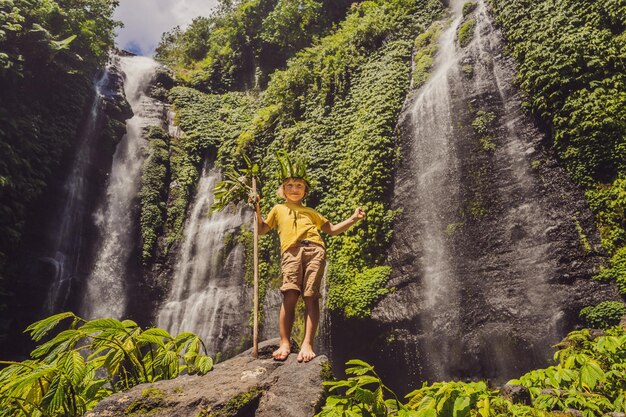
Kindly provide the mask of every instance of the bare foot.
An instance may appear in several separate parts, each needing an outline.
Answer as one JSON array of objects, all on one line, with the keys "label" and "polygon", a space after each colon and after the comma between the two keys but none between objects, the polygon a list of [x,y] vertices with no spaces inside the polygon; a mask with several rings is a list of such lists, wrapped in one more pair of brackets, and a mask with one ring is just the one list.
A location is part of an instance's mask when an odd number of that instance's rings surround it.
[{"label": "bare foot", "polygon": [[275,350],[272,354],[273,358],[278,361],[283,361],[287,359],[290,353],[290,345],[286,344],[288,345],[281,344],[279,348]]},{"label": "bare foot", "polygon": [[297,358],[298,362],[308,362],[317,356],[313,350],[312,346],[307,344],[303,344]]}]

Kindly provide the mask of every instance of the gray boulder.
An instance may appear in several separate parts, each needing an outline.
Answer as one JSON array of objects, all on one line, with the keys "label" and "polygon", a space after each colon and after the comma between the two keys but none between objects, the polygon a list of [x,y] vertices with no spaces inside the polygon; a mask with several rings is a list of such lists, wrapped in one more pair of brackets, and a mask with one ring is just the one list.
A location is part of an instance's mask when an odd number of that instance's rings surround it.
[{"label": "gray boulder", "polygon": [[[271,352],[278,347],[279,338],[259,343],[259,359],[252,358],[250,350],[216,365],[214,370],[203,376],[193,376],[187,375],[171,380],[139,385],[126,392],[115,394],[105,399],[84,417],[148,416],[153,417],[196,417],[200,416],[225,417],[229,416],[288,417],[300,417],[313,416],[319,409],[323,396],[322,380],[329,368],[328,359],[324,356],[319,356],[308,363],[298,363],[294,353],[284,362],[273,361]],[[297,351],[296,346],[292,346],[292,353]]]},{"label": "gray boulder", "polygon": [[519,403],[527,405],[532,405],[531,398],[529,391],[526,387],[519,385],[511,385],[507,384],[501,388],[500,393],[502,397],[514,403]]}]

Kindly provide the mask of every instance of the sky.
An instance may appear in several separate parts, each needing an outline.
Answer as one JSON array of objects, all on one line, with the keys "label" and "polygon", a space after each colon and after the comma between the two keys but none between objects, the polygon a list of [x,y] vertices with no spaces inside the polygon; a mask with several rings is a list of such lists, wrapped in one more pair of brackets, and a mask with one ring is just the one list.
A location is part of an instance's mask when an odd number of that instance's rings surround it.
[{"label": "sky", "polygon": [[123,22],[124,27],[118,30],[116,39],[117,47],[140,55],[151,56],[161,37],[162,33],[170,30],[178,25],[184,28],[197,16],[208,16],[218,0],[120,0],[114,15],[115,19]]}]

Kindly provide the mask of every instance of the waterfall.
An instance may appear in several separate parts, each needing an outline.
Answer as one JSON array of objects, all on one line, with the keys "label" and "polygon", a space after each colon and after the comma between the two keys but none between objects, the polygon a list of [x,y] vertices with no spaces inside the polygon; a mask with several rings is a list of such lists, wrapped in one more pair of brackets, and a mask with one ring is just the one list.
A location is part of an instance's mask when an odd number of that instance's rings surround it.
[{"label": "waterfall", "polygon": [[[375,306],[371,319],[357,322],[335,318],[332,323],[332,357],[337,364],[356,357],[372,362],[381,376],[402,393],[424,381],[486,378],[501,383],[533,368],[547,365],[552,355],[552,348],[576,322],[579,309],[609,296],[610,291],[591,279],[594,259],[584,251],[574,223],[577,216],[591,217],[583,196],[549,154],[541,151],[543,136],[522,109],[522,99],[512,84],[515,74],[515,64],[503,54],[501,35],[491,22],[483,0],[468,17],[461,17],[462,2],[452,1],[450,25],[439,36],[437,53],[429,80],[408,98],[398,124],[402,155],[397,167],[391,207],[403,210],[396,220],[388,260],[393,269],[390,285],[396,288]],[[465,46],[458,45],[457,32],[469,19],[475,19],[472,40]]]},{"label": "waterfall", "polygon": [[414,178],[397,188],[396,195],[406,210],[410,210],[420,231],[418,239],[406,239],[403,243],[410,253],[420,253],[417,263],[421,264],[423,277],[420,292],[422,314],[419,318],[426,353],[424,366],[429,366],[430,372],[446,378],[450,376],[447,367],[449,357],[459,353],[454,351],[456,346],[441,338],[443,334],[455,336],[460,329],[459,316],[459,295],[452,263],[452,254],[448,246],[447,231],[457,211],[460,188],[460,176],[455,151],[455,118],[452,91],[461,76],[459,70],[455,42],[455,35],[461,19],[457,17],[440,36],[438,54],[430,80],[419,93],[408,111],[411,116],[410,124],[415,141],[410,155]]},{"label": "waterfall", "polygon": [[[462,49],[455,38],[461,19],[458,1],[451,6],[456,17],[440,38],[438,55],[431,77],[408,108],[401,124],[410,141],[405,169],[409,172],[398,179],[393,203],[405,209],[402,220],[408,227],[398,228],[392,249],[398,272],[393,282],[405,288],[387,301],[386,309],[398,302],[416,301],[400,316],[412,318],[413,331],[405,336],[406,361],[411,363],[412,377],[442,379],[477,377],[508,378],[534,363],[548,360],[549,346],[559,339],[559,319],[563,314],[554,298],[565,300],[564,292],[547,284],[555,272],[544,231],[556,223],[537,191],[538,185],[531,172],[527,150],[531,145],[520,138],[509,122],[521,118],[521,109],[504,96],[496,79],[500,42],[481,1],[471,17],[476,21],[472,42]],[[496,119],[494,131],[495,150],[483,149],[471,126],[480,111]],[[529,328],[536,326],[533,334],[520,334],[519,323]],[[471,77],[461,71],[462,66],[472,66]],[[381,309],[378,314],[384,321],[389,319]]]},{"label": "waterfall", "polygon": [[220,212],[207,214],[213,202],[212,190],[220,179],[220,174],[217,168],[210,169],[205,166],[200,179],[195,200],[190,211],[184,228],[182,245],[176,263],[172,280],[170,293],[158,312],[157,326],[167,329],[172,334],[188,331],[198,334],[204,341],[211,354],[221,353],[231,356],[250,335],[248,324],[251,308],[252,297],[244,284],[245,264],[243,244],[235,241],[240,231],[241,226],[248,217],[244,215],[242,207],[228,207]]},{"label": "waterfall", "polygon": [[53,265],[54,273],[45,304],[45,310],[48,315],[66,308],[72,287],[76,280],[82,247],[82,243],[87,205],[86,201],[89,190],[89,172],[93,163],[94,153],[94,142],[97,137],[97,129],[102,107],[106,87],[109,81],[109,72],[107,67],[104,71],[98,73],[93,83],[94,91],[94,96],[87,119],[82,127],[79,138],[79,146],[69,174],[63,185],[63,204],[59,216],[59,221],[55,224],[54,239],[49,251],[53,255],[41,259]]},{"label": "waterfall", "polygon": [[81,314],[87,318],[110,317],[121,318],[125,312],[127,300],[128,282],[132,280],[129,264],[133,262],[132,254],[136,247],[138,238],[137,225],[137,197],[140,185],[141,169],[144,158],[145,140],[142,136],[144,128],[153,125],[162,125],[166,109],[162,103],[149,97],[146,92],[158,66],[153,59],[142,57],[120,57],[121,70],[125,74],[124,92],[134,114],[126,123],[127,132],[116,148],[104,199],[94,214],[94,218],[100,234],[93,270],[87,280],[81,307]]}]

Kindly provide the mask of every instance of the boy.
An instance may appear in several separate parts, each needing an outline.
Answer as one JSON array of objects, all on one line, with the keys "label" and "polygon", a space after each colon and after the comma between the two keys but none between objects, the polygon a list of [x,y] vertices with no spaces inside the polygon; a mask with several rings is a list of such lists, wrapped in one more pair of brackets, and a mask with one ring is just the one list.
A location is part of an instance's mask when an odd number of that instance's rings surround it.
[{"label": "boy", "polygon": [[355,223],[364,218],[365,213],[361,208],[357,208],[352,216],[337,225],[332,224],[314,209],[301,205],[309,190],[309,186],[303,167],[293,167],[290,162],[288,172],[282,171],[282,182],[276,193],[287,201],[282,204],[278,204],[272,208],[265,221],[261,217],[259,202],[256,202],[256,212],[259,234],[264,235],[274,228],[278,229],[281,246],[281,267],[283,278],[281,289],[283,300],[279,316],[280,346],[273,354],[274,360],[285,361],[290,353],[290,341],[298,297],[302,294],[305,304],[305,336],[297,358],[298,362],[308,362],[316,356],[313,350],[313,341],[319,321],[320,310],[319,305],[320,287],[325,265],[325,245],[318,231],[320,229],[329,235],[337,235],[348,229]]}]

